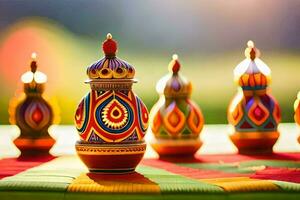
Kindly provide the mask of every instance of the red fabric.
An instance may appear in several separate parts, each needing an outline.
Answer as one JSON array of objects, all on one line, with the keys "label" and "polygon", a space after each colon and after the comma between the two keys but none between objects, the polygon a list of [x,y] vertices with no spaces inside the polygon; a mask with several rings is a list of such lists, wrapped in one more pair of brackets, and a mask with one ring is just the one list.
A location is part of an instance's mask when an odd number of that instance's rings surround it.
[{"label": "red fabric", "polygon": [[232,154],[224,154],[204,155],[198,154],[197,153],[195,157],[179,157],[181,156],[173,157],[165,157],[161,159],[163,160],[175,163],[217,163],[222,162],[226,163],[239,162],[255,160],[283,160],[296,161],[300,161],[300,153],[272,153],[274,154],[258,155],[252,155]]},{"label": "red fabric", "polygon": [[254,175],[250,176],[250,178],[261,179],[272,180],[285,181],[289,182],[300,183],[300,169],[292,168],[281,168],[267,167],[266,169],[259,171],[257,171]]},{"label": "red fabric", "polygon": [[298,153],[272,153],[274,154],[260,155],[248,155],[234,154],[230,154],[210,155],[196,155],[196,158],[197,162],[226,162],[224,163],[237,162],[247,161],[256,160],[285,160],[296,161],[300,161],[300,154]]},{"label": "red fabric", "polygon": [[51,160],[56,157],[50,156],[46,156],[42,157],[31,157],[13,158],[9,158],[0,160],[0,179],[1,179],[8,176],[12,176],[28,169],[35,167]]}]

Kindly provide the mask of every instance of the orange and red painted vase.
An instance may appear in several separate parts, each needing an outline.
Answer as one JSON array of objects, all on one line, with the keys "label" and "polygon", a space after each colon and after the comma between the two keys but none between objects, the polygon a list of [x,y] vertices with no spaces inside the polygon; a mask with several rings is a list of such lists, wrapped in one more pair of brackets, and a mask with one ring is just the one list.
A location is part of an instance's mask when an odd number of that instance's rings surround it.
[{"label": "orange and red painted vase", "polygon": [[56,141],[49,135],[48,130],[49,126],[52,125],[54,117],[53,110],[51,106],[43,96],[44,89],[47,78],[46,75],[41,72],[37,71],[37,64],[35,60],[35,54],[33,54],[33,60],[31,63],[31,70],[22,75],[21,79],[24,84],[24,89],[25,97],[20,99],[16,99],[12,101],[9,109],[10,115],[10,120],[12,124],[16,124],[20,129],[20,136],[14,140],[14,144],[19,148],[21,152],[21,156],[28,155],[44,155],[49,154],[49,151]]},{"label": "orange and red painted vase", "polygon": [[[297,98],[294,104],[294,109],[295,111],[294,118],[297,125],[300,126],[300,92],[298,92]],[[300,135],[298,138],[298,142],[300,143]]]},{"label": "orange and red painted vase", "polygon": [[192,88],[191,82],[187,81],[179,72],[180,66],[177,55],[173,55],[173,59],[169,65],[170,73],[161,79],[157,84],[157,91],[160,95],[158,102],[153,107],[150,113],[151,119],[151,129],[155,139],[151,143],[153,147],[161,157],[168,156],[188,155],[192,157],[202,144],[199,138],[199,136],[204,124],[204,118],[200,109],[195,102],[190,99]]},{"label": "orange and red painted vase", "polygon": [[80,139],[76,145],[77,152],[82,161],[88,166],[89,170],[93,172],[116,173],[121,173],[133,171],[142,158],[146,149],[146,145],[144,141],[144,137],[148,127],[148,121],[149,115],[146,107],[142,101],[132,90],[132,84],[137,81],[134,78],[135,70],[133,66],[126,62],[116,57],[117,46],[117,42],[113,40],[111,34],[107,34],[107,38],[103,43],[103,49],[105,57],[88,67],[87,72],[89,79],[87,82],[91,85],[91,90],[81,101],[75,113],[75,123]]},{"label": "orange and red painted vase", "polygon": [[246,59],[237,66],[234,71],[235,79],[239,86],[238,92],[231,102],[228,109],[228,120],[231,125],[233,125],[235,130],[230,137],[231,139],[238,149],[240,153],[246,154],[267,153],[271,153],[273,146],[276,142],[279,136],[279,133],[277,129],[279,123],[281,119],[280,108],[276,100],[270,93],[267,88],[270,81],[270,74],[271,72],[269,68],[263,61],[258,58],[259,54],[259,50],[255,48],[253,42],[249,40],[245,53]]}]

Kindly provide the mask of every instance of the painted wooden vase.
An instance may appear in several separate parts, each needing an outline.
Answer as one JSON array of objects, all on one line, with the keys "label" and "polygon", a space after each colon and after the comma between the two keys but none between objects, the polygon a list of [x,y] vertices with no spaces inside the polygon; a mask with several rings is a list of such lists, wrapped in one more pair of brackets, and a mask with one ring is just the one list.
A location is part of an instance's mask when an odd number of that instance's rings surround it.
[{"label": "painted wooden vase", "polygon": [[165,156],[192,155],[199,149],[202,143],[199,138],[199,136],[204,124],[204,119],[200,109],[190,98],[192,90],[191,82],[187,81],[179,72],[180,66],[177,55],[173,55],[173,60],[170,62],[169,67],[170,73],[164,77],[158,82],[156,87],[160,97],[157,103],[153,107],[150,113],[151,119],[151,128],[154,138],[151,145],[161,157]]},{"label": "painted wooden vase", "polygon": [[281,115],[279,105],[268,89],[268,87],[271,77],[270,78],[271,71],[267,65],[263,61],[259,59],[259,50],[255,47],[253,42],[249,40],[245,53],[246,59],[241,62],[234,70],[235,81],[238,83],[239,87],[238,92],[231,102],[228,109],[228,122],[233,125],[235,130],[230,137],[231,139],[238,149],[240,153],[248,154],[263,153],[271,153],[273,146],[276,142],[279,136],[279,133],[277,129],[279,123],[281,119]]},{"label": "painted wooden vase", "polygon": [[113,40],[111,34],[107,34],[107,39],[103,42],[102,46],[105,56],[87,68],[87,73],[89,80],[85,82],[90,84],[91,90],[81,101],[76,111],[75,118],[75,123],[80,139],[76,144],[76,150],[80,158],[87,166],[91,172],[121,173],[133,171],[142,158],[146,149],[146,144],[143,139],[148,127],[148,112],[146,107],[139,97],[132,91],[132,84],[136,82],[134,78],[135,70],[133,66],[126,62],[116,57],[117,46],[117,42]]},{"label": "painted wooden vase", "polygon": [[[294,118],[297,125],[300,126],[300,92],[298,92],[297,98],[294,104],[294,109],[295,111]],[[298,138],[298,142],[300,143],[300,135]]]},{"label": "painted wooden vase", "polygon": [[34,52],[32,56],[33,59],[31,63],[31,70],[22,75],[21,79],[24,85],[24,89],[25,97],[20,99],[15,99],[15,104],[9,108],[10,114],[10,120],[12,124],[16,124],[20,130],[20,136],[14,140],[14,144],[18,147],[21,152],[21,156],[26,155],[36,155],[40,154],[44,155],[49,153],[49,151],[56,141],[49,135],[48,130],[49,126],[52,125],[54,116],[53,114],[53,110],[49,103],[43,96],[45,84],[47,80],[47,76],[43,73],[37,70],[37,63],[35,59],[36,57]]}]

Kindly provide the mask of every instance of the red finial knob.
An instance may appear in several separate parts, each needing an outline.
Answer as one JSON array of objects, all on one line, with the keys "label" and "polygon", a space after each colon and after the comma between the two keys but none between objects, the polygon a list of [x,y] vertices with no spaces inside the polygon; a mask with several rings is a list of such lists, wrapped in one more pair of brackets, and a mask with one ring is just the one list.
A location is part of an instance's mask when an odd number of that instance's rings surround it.
[{"label": "red finial knob", "polygon": [[256,58],[256,52],[255,48],[251,48],[250,55],[250,59],[253,60]]},{"label": "red finial knob", "polygon": [[31,56],[32,59],[31,63],[31,67],[30,65],[31,69],[31,72],[34,73],[35,73],[37,69],[37,65],[36,60],[37,55],[34,51]]},{"label": "red finial knob", "polygon": [[248,46],[245,51],[245,55],[246,57],[252,59],[250,60],[254,60],[257,56],[258,57],[259,52],[257,48],[255,46],[253,41],[251,40],[250,39],[247,43],[247,47]]},{"label": "red finial knob", "polygon": [[176,54],[175,53],[172,57],[173,60],[170,62],[169,67],[172,71],[174,73],[178,73],[178,72],[180,69],[180,64],[178,60],[178,55]]},{"label": "red finial knob", "polygon": [[104,52],[105,55],[108,56],[114,56],[116,55],[117,47],[117,43],[116,41],[112,39],[112,35],[109,33],[107,34],[107,38],[102,44],[102,48]]}]

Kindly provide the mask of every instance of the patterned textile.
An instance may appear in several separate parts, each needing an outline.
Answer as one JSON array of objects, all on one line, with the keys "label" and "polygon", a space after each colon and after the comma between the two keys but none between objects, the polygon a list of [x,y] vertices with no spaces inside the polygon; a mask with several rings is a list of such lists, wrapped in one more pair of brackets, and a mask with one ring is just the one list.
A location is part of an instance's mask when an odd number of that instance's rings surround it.
[{"label": "patterned textile", "polygon": [[24,200],[29,199],[138,199],[180,199],[184,198],[219,199],[240,199],[246,197],[250,199],[299,199],[300,195],[300,153],[282,153],[269,156],[218,155],[199,155],[195,158],[190,158],[180,159],[178,158],[162,160],[158,159],[144,159],[138,167],[135,173],[114,175],[112,174],[97,174],[89,173],[86,168],[76,156],[51,157],[42,159],[36,158],[32,158],[24,160],[10,159],[6,159],[0,160],[1,173],[0,174],[0,199],[20,199]]}]

